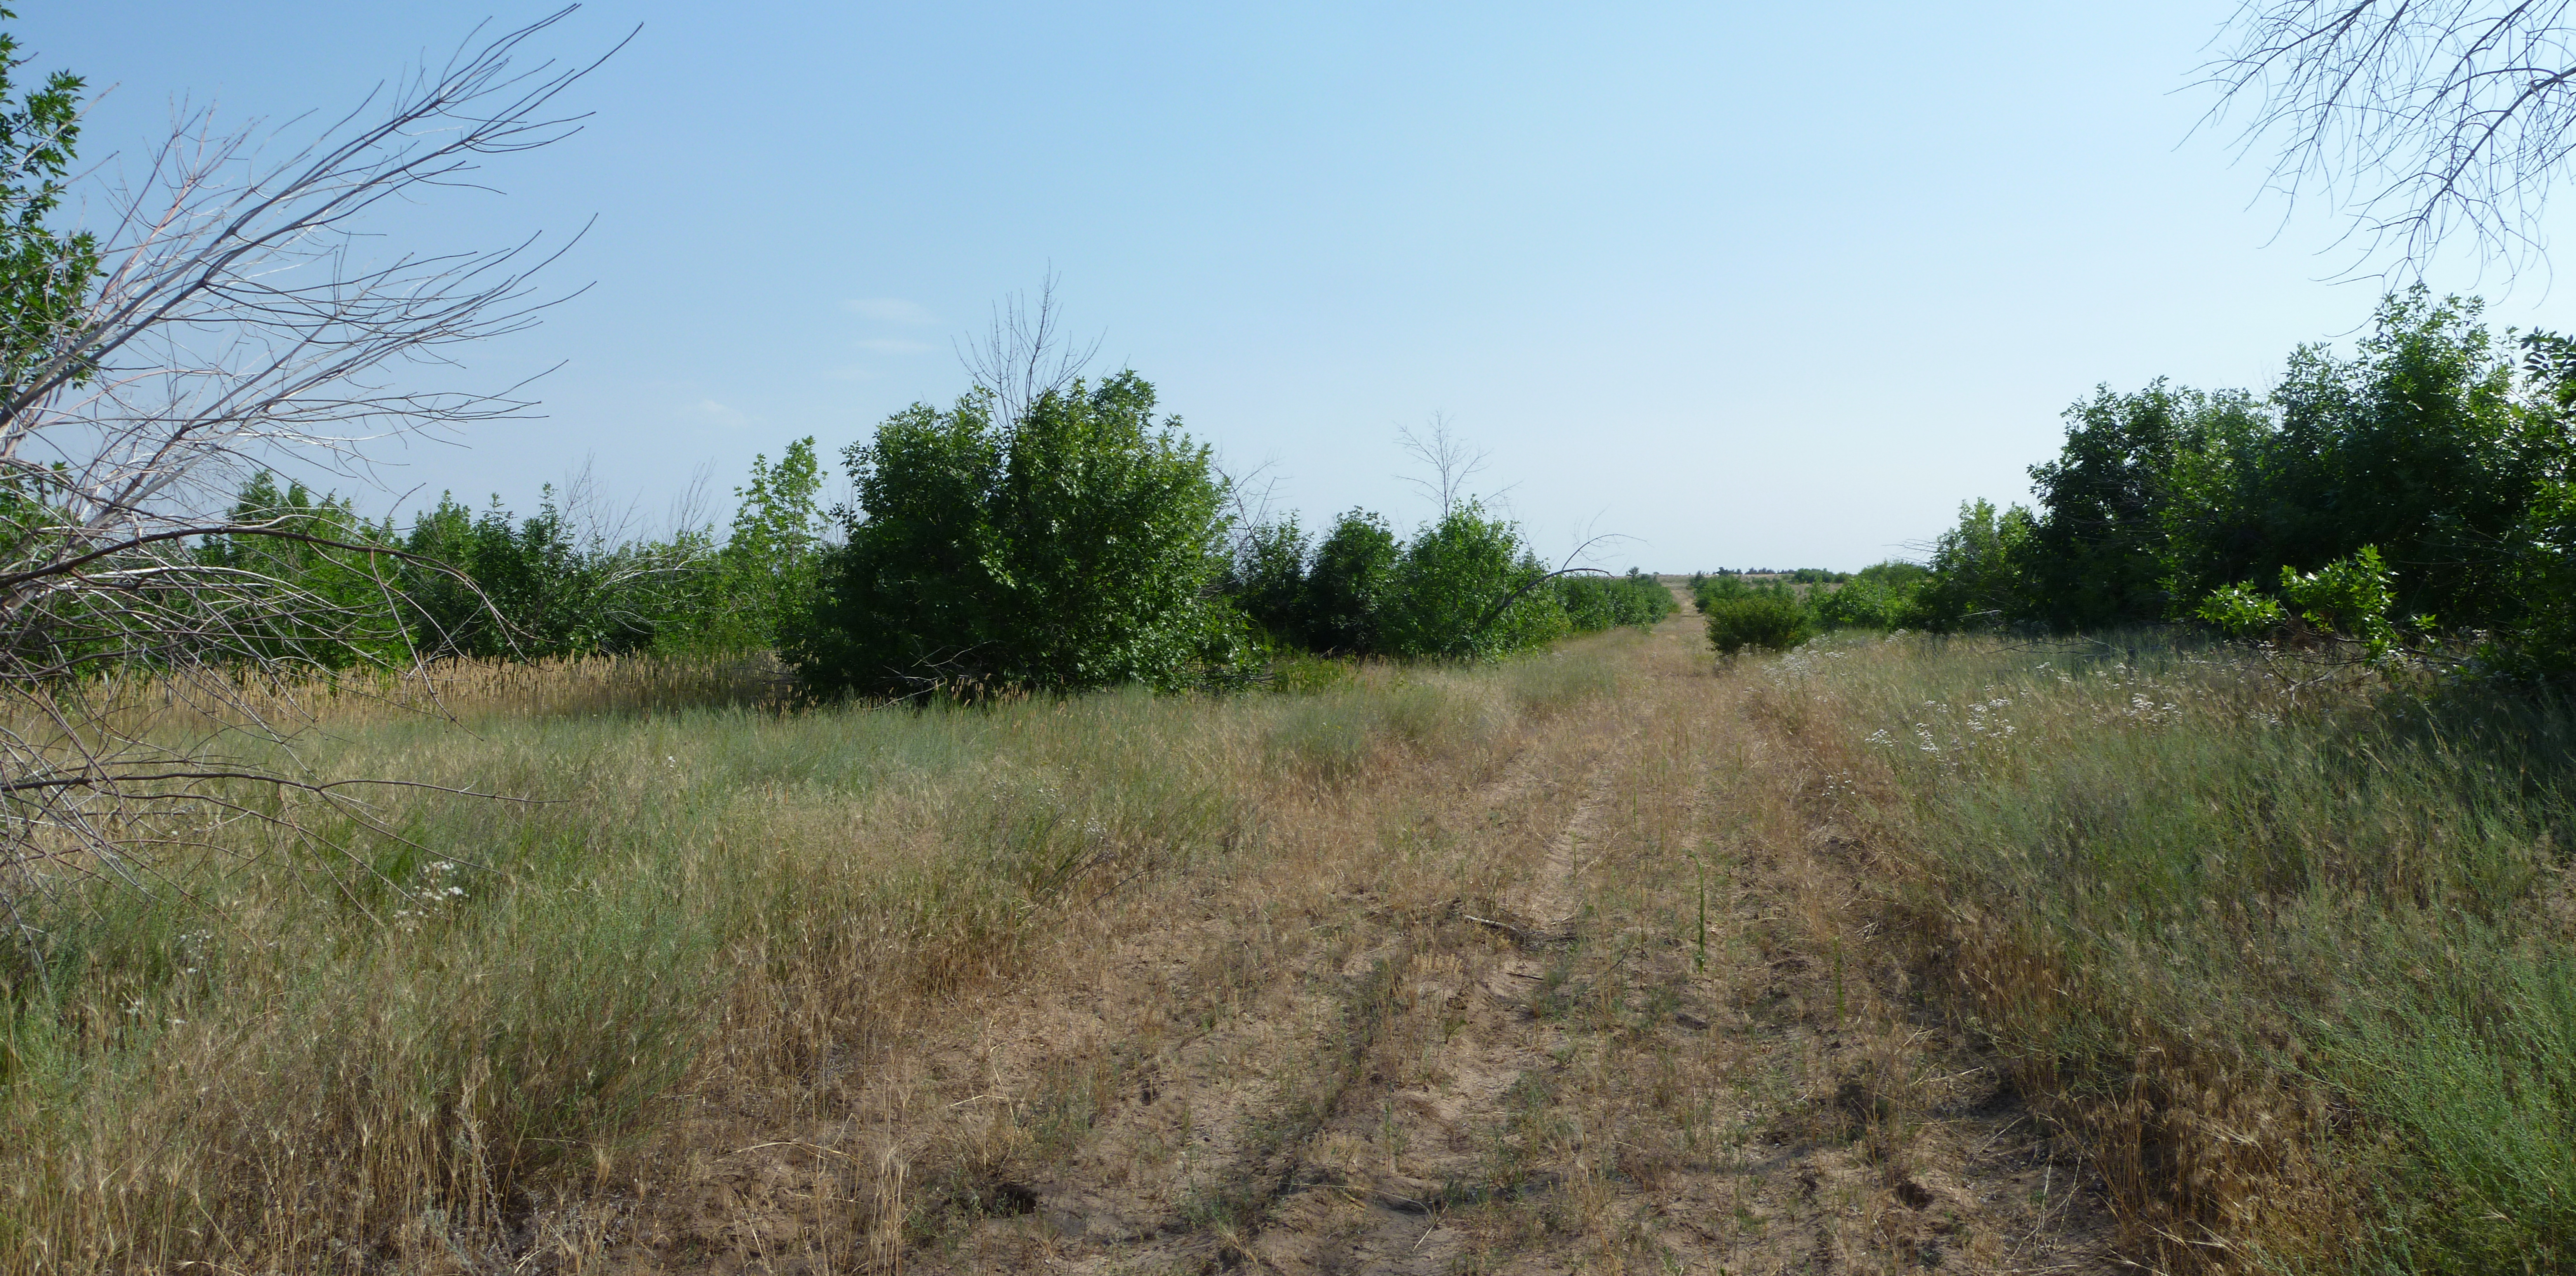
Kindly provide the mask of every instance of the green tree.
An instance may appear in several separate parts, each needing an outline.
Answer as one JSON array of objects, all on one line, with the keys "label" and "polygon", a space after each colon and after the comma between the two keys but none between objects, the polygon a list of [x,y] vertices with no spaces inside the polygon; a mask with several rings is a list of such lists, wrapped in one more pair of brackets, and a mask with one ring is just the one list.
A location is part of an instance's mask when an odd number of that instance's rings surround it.
[{"label": "green tree", "polygon": [[1397,561],[1379,612],[1380,641],[1390,654],[1458,659],[1488,658],[1552,641],[1568,632],[1568,622],[1559,594],[1543,587],[1549,570],[1527,550],[1512,524],[1486,515],[1480,503],[1468,499],[1413,537]]},{"label": "green tree", "polygon": [[2040,507],[2032,531],[2032,618],[2063,628],[2150,622],[2166,619],[2175,602],[2166,592],[2165,546],[2172,509],[2174,481],[2183,459],[2262,424],[2262,407],[2242,391],[2201,392],[2157,380],[2140,392],[2121,394],[2100,386],[2093,397],[2066,410],[2067,436],[2058,458],[2029,470]]},{"label": "green tree", "polygon": [[2433,614],[2449,624],[2505,629],[2519,622],[2529,579],[2529,514],[2541,493],[2570,463],[2566,419],[2551,381],[2522,384],[2510,347],[2479,326],[2477,302],[2433,298],[2421,287],[2387,298],[2353,359],[2339,359],[2322,346],[2295,352],[2269,416],[2225,421],[2176,459],[2160,557],[2176,612],[2189,612],[2211,590],[2237,582],[2272,580],[2284,567],[2312,573],[2372,545],[2393,574],[2398,612]]},{"label": "green tree", "polygon": [[1223,590],[1247,616],[1276,641],[1302,646],[1316,646],[1308,572],[1309,538],[1293,515],[1281,521],[1257,525],[1246,530],[1234,547]]},{"label": "green tree", "polygon": [[297,659],[336,669],[364,662],[397,662],[409,654],[407,637],[391,601],[402,584],[401,564],[395,555],[370,552],[369,547],[393,547],[393,527],[367,524],[348,500],[327,494],[317,498],[298,480],[281,491],[274,475],[263,470],[246,482],[226,520],[229,530],[201,539],[195,558],[215,586],[200,592],[211,651],[245,660]]},{"label": "green tree", "polygon": [[725,546],[717,557],[720,598],[710,601],[707,610],[722,618],[711,623],[711,644],[741,649],[774,646],[797,620],[811,612],[818,583],[825,522],[817,501],[822,475],[812,436],[791,443],[774,467],[764,454],[755,457],[747,484],[735,490],[739,503]]},{"label": "green tree", "polygon": [[1225,564],[1225,491],[1204,447],[1190,440],[1169,417],[1157,422],[1151,383],[1131,371],[1039,394],[1017,421],[996,420],[990,391],[971,393],[946,412],[916,403],[844,453],[858,491],[857,506],[844,512],[846,542],[826,557],[813,619],[796,634],[787,652],[808,686],[818,693],[914,694],[937,688],[968,694],[1013,687],[1075,689],[1132,683],[1168,688],[1228,676],[1243,658],[1241,615],[1216,595]]},{"label": "green tree", "polygon": [[[78,138],[84,78],[65,70],[49,74],[41,88],[11,99],[15,75],[26,63],[13,36],[0,32],[0,395],[13,404],[33,370],[52,359],[80,322],[101,262],[97,242],[87,231],[64,235],[46,225],[46,218],[59,207]],[[0,5],[0,19],[15,18],[14,10]]]},{"label": "green tree", "polygon": [[1348,653],[1380,651],[1379,616],[1400,556],[1399,541],[1383,517],[1355,508],[1339,516],[1314,551],[1306,582],[1306,640],[1317,650]]},{"label": "green tree", "polygon": [[2027,622],[2036,613],[2032,575],[2034,519],[2028,510],[2017,504],[1999,512],[1990,502],[1979,500],[1961,505],[1959,522],[1936,540],[1929,565],[1930,576],[1916,596],[1925,627],[1942,630],[1989,628]]}]

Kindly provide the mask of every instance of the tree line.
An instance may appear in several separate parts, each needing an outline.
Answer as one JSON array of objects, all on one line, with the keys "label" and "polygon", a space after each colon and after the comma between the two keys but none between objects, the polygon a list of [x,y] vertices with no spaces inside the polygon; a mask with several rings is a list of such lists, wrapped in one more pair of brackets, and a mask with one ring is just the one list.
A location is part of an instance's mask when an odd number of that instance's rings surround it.
[{"label": "tree line", "polygon": [[1230,484],[1174,418],[1158,417],[1154,386],[1132,370],[1040,390],[1012,417],[992,388],[979,386],[946,410],[915,404],[842,453],[855,497],[846,507],[822,507],[823,466],[812,437],[755,460],[730,524],[620,539],[586,529],[548,493],[532,515],[444,498],[406,528],[363,518],[347,500],[260,472],[243,486],[229,522],[254,532],[204,537],[198,557],[319,605],[265,610],[260,647],[334,668],[417,656],[509,659],[778,651],[814,695],[980,694],[1012,688],[1070,690],[1134,682],[1166,689],[1248,685],[1282,652],[1484,660],[1581,632],[1654,624],[1676,605],[1653,577],[1551,570],[1512,524],[1469,498],[1405,537],[1382,515],[1353,509],[1316,539],[1294,517],[1254,521],[1234,512]]},{"label": "tree line", "polygon": [[2127,393],[2104,386],[2069,408],[2060,454],[2031,468],[2034,506],[1968,502],[1919,565],[1885,563],[1835,587],[1695,578],[1717,645],[1776,645],[1834,625],[1955,631],[1982,628],[2063,632],[2176,622],[2279,643],[2339,649],[2374,660],[2409,653],[2476,673],[2548,679],[2576,673],[2576,436],[2576,339],[2549,332],[2495,334],[2481,323],[2479,301],[2434,295],[2420,286],[2384,299],[2367,334],[2348,357],[2318,343],[2296,349],[2274,391],[2198,390],[2160,379]]}]

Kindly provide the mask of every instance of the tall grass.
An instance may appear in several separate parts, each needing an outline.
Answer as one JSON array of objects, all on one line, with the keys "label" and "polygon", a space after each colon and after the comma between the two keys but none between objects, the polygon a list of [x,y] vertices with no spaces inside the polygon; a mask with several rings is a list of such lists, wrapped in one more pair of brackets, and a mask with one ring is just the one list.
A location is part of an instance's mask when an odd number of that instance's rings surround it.
[{"label": "tall grass", "polygon": [[1821,770],[1816,801],[1880,855],[1895,912],[1911,923],[1950,993],[2017,1060],[2020,1084],[2092,1143],[2119,1208],[2128,1245],[2160,1266],[2417,1271],[2576,1269],[2576,903],[2565,868],[2576,719],[2564,705],[2362,677],[2305,686],[2243,652],[2144,634],[2042,649],[1971,639],[1824,640],[1778,662],[1767,710],[1806,742]]},{"label": "tall grass", "polygon": [[[203,1262],[255,1271],[516,1254],[533,1216],[609,1171],[621,1147],[674,1130],[690,1101],[793,1114],[869,1081],[874,1060],[953,998],[1014,974],[1067,912],[1107,894],[1257,850],[1271,814],[1369,774],[1476,769],[1506,736],[1616,688],[1611,664],[1597,651],[1538,655],[1485,670],[1369,666],[1300,694],[1207,698],[1123,692],[962,708],[781,710],[730,692],[727,671],[579,666],[463,676],[441,690],[454,721],[390,706],[390,697],[306,698],[321,726],[301,747],[343,774],[391,775],[526,801],[409,790],[383,799],[368,821],[289,805],[313,841],[260,821],[208,826],[203,850],[164,858],[149,889],[76,879],[26,901],[42,942],[0,952],[0,1272],[82,1273]],[[671,707],[693,685],[702,707]]]}]

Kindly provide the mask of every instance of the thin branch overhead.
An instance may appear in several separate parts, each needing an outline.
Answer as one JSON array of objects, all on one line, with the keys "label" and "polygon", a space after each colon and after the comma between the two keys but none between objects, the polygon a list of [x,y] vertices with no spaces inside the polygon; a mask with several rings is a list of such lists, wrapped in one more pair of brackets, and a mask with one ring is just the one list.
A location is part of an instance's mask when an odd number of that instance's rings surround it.
[{"label": "thin branch overhead", "polygon": [[2464,240],[2486,261],[2516,266],[2537,258],[2549,194],[2576,149],[2576,28],[2570,28],[2570,0],[2249,0],[2226,29],[2224,54],[2203,70],[2220,95],[2208,118],[2214,124],[2241,109],[2240,145],[2249,153],[2270,154],[2269,183],[2293,201],[2314,195],[2351,220],[2344,242],[2358,249],[2358,262],[2389,261],[2401,273],[2419,275],[2441,245]]}]

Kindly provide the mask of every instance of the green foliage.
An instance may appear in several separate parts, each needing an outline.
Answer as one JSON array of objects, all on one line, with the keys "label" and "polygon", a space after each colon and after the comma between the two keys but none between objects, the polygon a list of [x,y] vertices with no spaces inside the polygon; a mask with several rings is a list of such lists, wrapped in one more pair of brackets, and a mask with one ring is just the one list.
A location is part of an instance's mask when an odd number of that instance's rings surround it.
[{"label": "green foliage", "polygon": [[196,551],[197,564],[214,570],[214,587],[199,591],[199,603],[219,644],[231,655],[307,661],[329,668],[400,660],[410,649],[397,608],[387,605],[404,583],[403,564],[394,556],[368,551],[397,544],[392,526],[369,526],[345,499],[315,496],[298,481],[281,493],[274,476],[263,471],[245,484],[227,521],[241,531],[205,538]]},{"label": "green foliage", "polygon": [[2062,628],[2147,623],[2164,618],[2172,608],[2165,552],[2170,520],[2182,514],[2173,503],[2178,466],[2221,442],[2261,428],[2262,407],[2242,392],[2209,393],[2171,386],[2161,378],[2134,395],[2098,388],[2093,400],[2069,407],[2067,439],[2057,460],[2030,469],[2041,510],[2031,529],[2028,590],[2023,616]]},{"label": "green foliage", "polygon": [[735,489],[739,504],[723,549],[716,554],[712,583],[721,593],[701,608],[708,619],[685,640],[703,649],[736,650],[771,648],[812,613],[816,600],[826,524],[817,500],[822,478],[813,437],[792,441],[774,467],[764,453],[755,457],[746,486]]},{"label": "green foliage", "polygon": [[1303,647],[1317,646],[1309,631],[1316,627],[1308,574],[1309,540],[1293,515],[1282,522],[1257,525],[1245,531],[1236,547],[1222,588],[1244,613],[1276,641]]},{"label": "green foliage", "polygon": [[1380,641],[1391,655],[1459,659],[1489,658],[1554,640],[1570,631],[1565,609],[1556,591],[1544,588],[1549,572],[1527,549],[1510,523],[1487,516],[1480,503],[1469,501],[1421,531],[1405,547],[1393,571],[1379,614]]},{"label": "green foliage", "polygon": [[1581,582],[1553,576],[1528,550],[1515,528],[1469,501],[1401,543],[1381,517],[1357,509],[1341,515],[1320,543],[1311,543],[1294,519],[1250,528],[1237,542],[1222,585],[1226,597],[1275,642],[1322,652],[1476,660],[1545,643],[1559,636],[1624,624],[1650,624],[1671,609],[1670,593],[1643,576]]},{"label": "green foliage", "polygon": [[1891,559],[1850,575],[1839,588],[1810,595],[1821,624],[1829,628],[1863,628],[1889,630],[1919,627],[1922,622],[1918,597],[1932,573],[1923,565]]},{"label": "green foliage", "polygon": [[[14,37],[0,32],[0,390],[13,396],[62,351],[65,340],[76,335],[100,262],[95,237],[86,231],[64,236],[45,226],[45,219],[59,207],[80,131],[82,77],[62,70],[47,77],[42,88],[11,98],[14,73],[25,64]],[[0,6],[0,19],[16,16]]]},{"label": "green foliage", "polygon": [[825,557],[814,620],[791,638],[787,653],[809,686],[822,693],[911,694],[938,687],[969,694],[1010,687],[1070,689],[1136,682],[1166,688],[1232,674],[1247,656],[1241,614],[1212,598],[1225,570],[1223,490],[1207,454],[1170,421],[1155,422],[1153,387],[1131,371],[1041,397],[1018,421],[996,421],[990,394],[970,394],[946,412],[919,404],[886,420],[873,437],[844,453],[858,492],[857,508],[844,512],[847,541]]},{"label": "green foliage", "polygon": [[1711,647],[1721,655],[1732,655],[1750,648],[1782,652],[1797,647],[1821,631],[1820,621],[1806,594],[1788,582],[1776,581],[1754,584],[1735,576],[1716,576],[1705,580],[1697,599]]},{"label": "green foliage", "polygon": [[1617,627],[1651,628],[1677,608],[1670,591],[1658,581],[1633,569],[1620,577],[1564,576],[1556,579],[1557,590],[1571,630],[1578,633],[1598,632]]},{"label": "green foliage", "polygon": [[2388,614],[2395,597],[2391,579],[2375,547],[2365,545],[2352,556],[2337,560],[2316,571],[2303,573],[2284,566],[2281,573],[2281,595],[2286,605],[2315,629],[2349,635],[2363,642],[2372,659],[2384,658],[2395,646],[2399,638]]},{"label": "green foliage", "polygon": [[2192,616],[2231,636],[2254,637],[2270,634],[2286,622],[2288,615],[2279,601],[2246,584],[2240,583],[2212,591],[2196,605]]},{"label": "green foliage", "polygon": [[548,485],[537,513],[520,520],[495,501],[478,515],[448,495],[415,523],[403,547],[452,571],[415,563],[407,571],[402,613],[423,654],[528,659],[644,651],[706,628],[706,592],[685,589],[692,574],[705,572],[712,548],[705,536],[685,533],[668,542],[612,543],[602,536],[580,534]]},{"label": "green foliage", "polygon": [[2094,627],[2189,618],[2237,635],[2264,632],[2288,621],[2352,636],[2380,655],[2394,647],[2396,615],[2481,634],[2484,667],[2530,677],[2576,671],[2576,498],[2576,438],[2568,428],[2576,394],[2576,343],[2546,332],[2500,341],[2478,323],[2478,302],[2435,298],[2421,287],[2387,298],[2350,359],[2313,345],[2294,352],[2280,387],[2262,401],[2238,391],[2207,393],[2155,382],[2133,395],[2103,390],[2069,410],[2067,439],[2057,460],[2032,468],[2038,512],[1970,505],[1933,554],[1933,579],[1920,595],[1923,624],[1949,630],[1989,624]]},{"label": "green foliage", "polygon": [[1317,650],[1350,653],[1379,650],[1378,615],[1401,555],[1398,539],[1382,517],[1355,508],[1341,515],[1316,548],[1305,576],[1305,640]]},{"label": "green foliage", "polygon": [[2395,573],[2395,609],[2483,628],[2509,628],[2522,618],[2526,600],[2514,587],[2528,516],[2545,489],[2568,469],[2570,445],[2555,385],[2541,379],[2520,394],[2510,348],[2477,325],[2477,302],[2434,301],[2421,287],[2383,303],[2373,332],[2350,361],[2313,346],[2295,352],[2268,417],[2249,413],[2175,458],[2160,565],[2180,611],[2211,589],[2237,581],[2270,579],[2282,566],[2310,572],[2373,545]]},{"label": "green foliage", "polygon": [[2029,511],[2017,505],[1999,512],[1990,502],[1980,500],[1962,504],[1959,523],[1936,539],[1927,578],[1916,595],[1916,605],[1926,627],[1942,630],[2001,627],[2029,620],[2038,609],[2033,578],[2034,520]]}]

